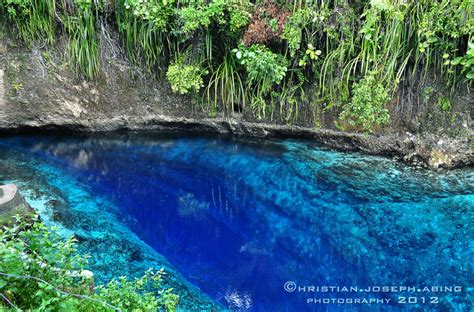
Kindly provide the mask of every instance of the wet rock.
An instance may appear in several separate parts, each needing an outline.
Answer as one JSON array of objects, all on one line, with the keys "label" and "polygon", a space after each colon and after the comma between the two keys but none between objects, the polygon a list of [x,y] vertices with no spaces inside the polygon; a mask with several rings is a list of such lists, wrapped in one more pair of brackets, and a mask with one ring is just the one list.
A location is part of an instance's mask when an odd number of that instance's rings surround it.
[{"label": "wet rock", "polygon": [[8,184],[6,185],[0,185],[0,224],[8,222],[11,217],[17,214],[31,213],[33,210],[25,200],[18,190],[17,186],[14,184]]},{"label": "wet rock", "polygon": [[5,185],[0,185],[0,207],[1,211],[7,211],[12,210],[16,208],[27,210],[31,209],[22,196],[19,192],[17,186],[13,184],[9,184]]}]

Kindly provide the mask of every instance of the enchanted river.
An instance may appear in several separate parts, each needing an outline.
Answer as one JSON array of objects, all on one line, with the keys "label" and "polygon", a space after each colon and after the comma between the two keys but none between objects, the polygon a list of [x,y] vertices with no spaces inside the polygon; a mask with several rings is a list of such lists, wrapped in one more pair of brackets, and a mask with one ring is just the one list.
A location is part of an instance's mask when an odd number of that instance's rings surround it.
[{"label": "enchanted river", "polygon": [[137,276],[149,268],[165,268],[166,284],[177,292],[181,299],[179,305],[183,310],[202,309],[251,311],[304,311],[328,309],[402,311],[437,309],[464,311],[472,310],[474,277],[473,271],[474,235],[474,171],[473,167],[440,172],[411,167],[386,158],[333,151],[306,141],[290,140],[270,140],[264,141],[214,136],[200,136],[127,133],[99,136],[25,135],[2,137],[0,141],[0,184],[15,183],[32,207],[37,209],[46,224],[59,226],[61,235],[76,237],[80,251],[90,255],[89,265],[97,282],[106,282],[113,276]]}]

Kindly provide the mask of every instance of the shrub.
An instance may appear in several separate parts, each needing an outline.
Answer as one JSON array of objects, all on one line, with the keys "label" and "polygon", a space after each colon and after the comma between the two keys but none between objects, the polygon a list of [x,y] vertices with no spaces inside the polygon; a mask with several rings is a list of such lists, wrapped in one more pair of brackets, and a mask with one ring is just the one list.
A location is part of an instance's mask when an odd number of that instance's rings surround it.
[{"label": "shrub", "polygon": [[125,277],[115,280],[104,286],[94,287],[91,271],[84,270],[87,264],[87,257],[78,255],[73,237],[65,240],[58,235],[55,227],[48,227],[41,223],[36,216],[15,217],[16,222],[0,230],[0,307],[24,310],[47,311],[111,311],[118,310],[151,311],[162,310],[171,311],[175,310],[178,302],[178,297],[172,293],[172,289],[163,289],[160,284],[164,271],[147,271],[145,275],[132,281],[128,281]]},{"label": "shrub", "polygon": [[258,118],[264,117],[266,113],[266,105],[265,98],[271,91],[274,86],[280,84],[287,72],[286,61],[284,57],[271,51],[263,45],[255,44],[250,47],[242,45],[237,49],[233,50],[238,63],[244,66],[247,74],[247,86],[249,90],[249,97],[251,100],[251,105]]},{"label": "shrub", "polygon": [[173,13],[174,13],[173,8],[174,1],[164,1],[161,3],[157,3],[156,1],[140,0],[127,0],[129,1],[124,1],[126,9],[131,11],[136,18],[151,22],[155,30],[162,30],[166,29],[169,23],[169,20]]},{"label": "shrub", "polygon": [[249,46],[256,44],[265,44],[277,39],[278,39],[282,32],[286,20],[290,14],[290,12],[282,8],[277,4],[272,1],[264,0],[262,4],[255,9],[252,19],[245,32],[242,39],[244,45]]},{"label": "shrub", "polygon": [[352,92],[352,101],[343,106],[343,111],[340,116],[343,119],[347,120],[350,125],[357,126],[361,126],[366,132],[372,132],[374,125],[383,125],[389,123],[389,113],[385,106],[385,105],[390,99],[388,92],[382,84],[376,81],[373,75],[369,75],[353,85]]},{"label": "shrub", "polygon": [[186,94],[191,91],[198,92],[200,88],[204,86],[202,77],[203,71],[200,67],[193,65],[189,65],[183,64],[183,62],[179,60],[171,65],[169,67],[166,74],[168,81],[170,84],[173,91],[182,94]]},{"label": "shrub", "polygon": [[263,45],[255,44],[250,47],[241,46],[237,49],[233,50],[238,61],[238,63],[244,66],[246,70],[249,79],[248,83],[257,85],[265,83],[269,85],[262,86],[266,91],[270,89],[271,85],[280,83],[285,76],[287,70],[285,58],[281,55],[274,53]]}]

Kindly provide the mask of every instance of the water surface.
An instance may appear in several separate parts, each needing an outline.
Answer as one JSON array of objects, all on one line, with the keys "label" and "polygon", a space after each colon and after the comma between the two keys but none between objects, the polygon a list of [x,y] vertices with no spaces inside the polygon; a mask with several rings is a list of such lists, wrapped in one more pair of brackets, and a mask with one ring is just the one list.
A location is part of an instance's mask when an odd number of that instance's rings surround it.
[{"label": "water surface", "polygon": [[[474,170],[470,168],[441,173],[409,167],[386,158],[344,153],[327,150],[309,142],[292,140],[268,141],[239,140],[223,137],[152,135],[128,135],[108,137],[34,136],[5,137],[0,139],[0,157],[4,167],[0,166],[0,182],[17,181],[25,168],[36,173],[35,177],[58,188],[68,206],[74,206],[73,210],[91,214],[90,203],[100,199],[111,204],[103,208],[162,256],[189,281],[220,304],[233,310],[252,311],[374,310],[451,309],[463,310],[472,308],[474,234],[473,230]],[[463,292],[423,293],[331,293],[307,291],[303,286],[430,286],[461,286]],[[52,207],[53,220],[76,232],[86,232],[96,225],[78,226],[77,215],[68,218],[68,207],[56,212]],[[317,298],[390,299],[388,304],[315,304],[310,301]],[[95,261],[95,270],[104,277],[119,276],[125,265],[110,267]],[[415,296],[417,304],[397,303],[399,296]],[[430,298],[439,296],[439,303],[422,303],[422,297]],[[113,247],[109,257],[119,259],[120,253]],[[131,261],[140,262],[139,250]],[[78,191],[83,189],[92,194],[86,197]],[[121,236],[111,228],[110,235]]]}]

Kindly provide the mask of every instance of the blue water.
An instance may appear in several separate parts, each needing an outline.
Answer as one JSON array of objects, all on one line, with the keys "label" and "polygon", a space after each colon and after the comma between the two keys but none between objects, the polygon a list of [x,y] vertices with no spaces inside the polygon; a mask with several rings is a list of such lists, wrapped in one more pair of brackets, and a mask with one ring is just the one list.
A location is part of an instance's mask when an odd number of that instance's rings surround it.
[{"label": "blue water", "polygon": [[[28,166],[28,158],[36,164],[29,169],[39,171],[54,170],[93,192],[94,196],[104,198],[116,207],[112,213],[141,239],[169,261],[174,268],[206,294],[229,309],[245,311],[298,311],[379,310],[445,309],[466,311],[472,308],[474,248],[474,168],[439,173],[428,170],[412,168],[385,158],[337,152],[325,149],[309,142],[292,140],[270,141],[240,140],[224,137],[125,134],[99,137],[47,136],[24,136],[0,138],[0,156],[4,160],[21,156],[18,166]],[[461,292],[424,293],[332,293],[307,291],[303,286],[386,286],[460,286]],[[388,299],[388,303],[363,304],[345,303],[316,304],[310,300],[319,298],[364,299]],[[416,297],[416,303],[406,304],[400,302],[399,296]],[[438,303],[421,303],[432,297],[438,297]],[[66,194],[74,190],[62,189]]]}]

